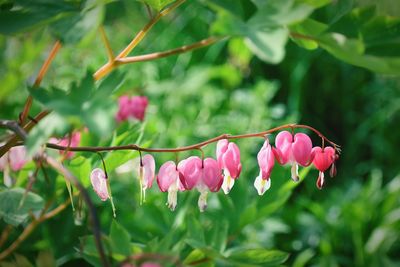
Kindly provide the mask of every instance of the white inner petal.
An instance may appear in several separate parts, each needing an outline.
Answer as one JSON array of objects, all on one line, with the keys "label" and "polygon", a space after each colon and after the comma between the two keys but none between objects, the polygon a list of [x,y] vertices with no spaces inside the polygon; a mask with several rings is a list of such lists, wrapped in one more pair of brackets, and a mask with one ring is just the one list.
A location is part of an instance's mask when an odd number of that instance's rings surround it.
[{"label": "white inner petal", "polygon": [[168,197],[167,206],[172,210],[170,211],[174,211],[177,205],[177,194],[178,188],[176,183],[173,183],[168,189]]},{"label": "white inner petal", "polygon": [[200,212],[204,212],[206,210],[207,206],[207,201],[208,191],[206,186],[202,184],[201,184],[197,186],[197,188],[200,193],[200,195],[198,201],[198,206],[200,210]]},{"label": "white inner petal", "polygon": [[271,186],[271,179],[267,179],[267,180],[262,179],[262,177],[261,170],[259,176],[257,176],[254,182],[254,186],[256,189],[259,195],[263,195]]},{"label": "white inner petal", "polygon": [[300,181],[299,180],[298,168],[298,164],[294,162],[293,164],[292,162],[291,173],[291,179],[296,182]]},{"label": "white inner petal", "polygon": [[224,172],[223,183],[221,187],[226,195],[227,194],[231,191],[231,190],[234,185],[235,181],[230,175],[228,171],[224,170]]}]

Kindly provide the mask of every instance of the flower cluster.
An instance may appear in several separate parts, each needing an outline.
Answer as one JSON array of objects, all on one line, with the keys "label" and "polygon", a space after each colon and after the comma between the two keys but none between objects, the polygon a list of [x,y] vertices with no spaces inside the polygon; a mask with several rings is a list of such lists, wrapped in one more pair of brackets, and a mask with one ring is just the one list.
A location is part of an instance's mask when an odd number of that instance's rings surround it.
[{"label": "flower cluster", "polygon": [[[207,197],[210,192],[217,192],[222,188],[225,194],[229,193],[235,182],[239,178],[242,167],[240,160],[240,150],[236,144],[225,139],[218,141],[216,148],[216,159],[208,157],[202,159],[196,156],[191,156],[179,162],[168,161],[162,164],[157,175],[155,173],[155,161],[152,155],[146,154],[135,162],[141,189],[141,204],[145,199],[145,191],[151,187],[155,178],[159,187],[162,192],[168,192],[167,206],[172,210],[177,207],[177,192],[195,189],[200,193],[198,205],[201,212],[205,211],[207,204]],[[293,134],[287,131],[282,131],[276,136],[275,147],[271,146],[267,137],[257,156],[258,163],[260,170],[255,180],[254,185],[259,195],[263,195],[271,186],[271,173],[276,161],[279,165],[291,165],[291,178],[295,181],[299,181],[298,169],[299,165],[304,167],[312,164],[320,171],[316,185],[320,190],[324,183],[324,172],[331,166],[330,176],[336,175],[335,162],[338,158],[335,148],[329,146],[325,147],[313,147],[311,139],[304,133]],[[109,198],[107,178],[102,170],[97,169],[91,173],[92,186],[102,200]],[[100,176],[98,172],[102,172]]]},{"label": "flower cluster", "polygon": [[126,95],[122,96],[118,99],[119,106],[119,109],[116,116],[116,120],[119,122],[125,121],[129,119],[136,119],[140,121],[144,121],[145,112],[148,105],[148,101],[147,97],[143,96],[136,96],[130,97]]},{"label": "flower cluster", "polygon": [[[64,137],[60,139],[53,137],[49,139],[49,143],[67,147],[75,147],[79,146],[81,138],[81,133],[79,132],[75,132],[68,136]],[[71,159],[74,155],[74,153],[70,151],[64,152],[66,151],[60,151],[60,154],[65,156],[66,159]]]}]

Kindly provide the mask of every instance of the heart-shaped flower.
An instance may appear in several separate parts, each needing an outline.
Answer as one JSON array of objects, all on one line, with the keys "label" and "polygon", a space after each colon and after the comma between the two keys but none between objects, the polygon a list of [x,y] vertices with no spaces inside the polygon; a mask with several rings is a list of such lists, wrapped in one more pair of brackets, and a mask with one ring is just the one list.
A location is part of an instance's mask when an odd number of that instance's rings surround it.
[{"label": "heart-shaped flower", "polygon": [[141,189],[140,202],[141,204],[145,202],[146,191],[147,189],[152,187],[153,179],[154,181],[155,171],[155,161],[153,156],[149,154],[144,155],[140,160],[135,162],[136,166],[135,167],[138,171],[138,176],[140,184]]},{"label": "heart-shaped flower", "polygon": [[219,167],[223,170],[223,181],[222,188],[225,194],[228,194],[233,186],[235,181],[239,176],[241,172],[242,166],[240,162],[240,150],[236,144],[225,139],[218,141],[217,145],[216,154]]},{"label": "heart-shaped flower", "polygon": [[159,172],[157,176],[157,182],[159,187],[162,192],[168,191],[168,198],[167,205],[172,211],[175,210],[177,203],[177,194],[178,190],[183,191],[185,190],[180,180],[180,174],[176,165],[174,161],[168,161],[163,164],[160,168]]},{"label": "heart-shaped flower", "polygon": [[324,171],[326,171],[334,162],[336,158],[336,152],[334,148],[329,146],[322,148],[318,146],[317,146],[312,149],[313,161],[313,165],[319,170],[319,174],[316,185],[321,190],[324,183]]},{"label": "heart-shaped flower", "polygon": [[260,173],[259,174],[255,180],[254,185],[259,195],[263,195],[270,187],[271,186],[271,182],[270,177],[272,169],[275,163],[275,159],[272,147],[271,146],[268,139],[267,138],[257,156],[258,164],[260,169]]},{"label": "heart-shaped flower", "polygon": [[302,133],[298,133],[293,136],[292,134],[287,131],[282,131],[276,136],[275,142],[276,150],[274,150],[276,158],[281,165],[285,165],[288,164],[292,165],[291,172],[291,178],[295,181],[299,181],[298,172],[298,165],[304,166],[308,166],[312,161],[311,150],[312,152],[312,141],[306,134]]},{"label": "heart-shaped flower", "polygon": [[108,192],[107,179],[105,172],[101,169],[100,168],[96,168],[91,172],[90,176],[90,180],[93,188],[96,193],[102,201],[106,201],[110,196]]}]

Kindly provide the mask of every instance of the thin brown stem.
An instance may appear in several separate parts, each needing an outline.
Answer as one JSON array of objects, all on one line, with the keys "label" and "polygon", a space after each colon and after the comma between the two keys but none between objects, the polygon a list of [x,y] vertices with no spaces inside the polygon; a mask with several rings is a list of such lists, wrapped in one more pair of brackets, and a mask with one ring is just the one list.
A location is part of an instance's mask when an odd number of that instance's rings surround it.
[{"label": "thin brown stem", "polygon": [[141,147],[135,144],[116,146],[102,147],[96,146],[86,147],[67,147],[54,144],[47,143],[46,146],[48,148],[60,150],[78,151],[95,152],[107,151],[126,150],[134,150],[146,152],[169,152],[174,153],[193,150],[198,150],[204,147],[209,144],[214,143],[220,140],[225,139],[231,140],[234,139],[240,139],[258,137],[264,138],[265,135],[278,131],[289,128],[303,128],[308,129],[316,133],[316,134],[335,147],[338,148],[339,146],[327,138],[320,132],[311,126],[298,124],[286,124],[281,126],[273,128],[269,130],[260,132],[244,134],[237,135],[223,134],[218,136],[199,143],[182,147],[174,148],[147,148]]},{"label": "thin brown stem", "polygon": [[121,58],[116,60],[116,63],[121,64],[125,64],[139,62],[148,61],[166,57],[177,54],[183,53],[201,48],[211,45],[227,37],[209,37],[198,42],[173,49],[165,51],[152,53],[148,54],[130,57]]},{"label": "thin brown stem", "polygon": [[[4,155],[9,149],[17,144],[19,140],[22,140],[22,137],[16,134],[15,134],[8,140],[6,144],[1,147],[0,148],[0,157]],[[36,124],[36,123],[42,119],[50,113],[51,112],[46,110],[41,112],[33,119],[36,121],[29,121],[23,128],[23,129],[27,134]]]},{"label": "thin brown stem", "polygon": [[109,61],[113,61],[115,56],[113,52],[109,41],[107,37],[103,26],[99,26],[101,27],[99,29],[101,34],[102,40],[105,46],[107,52],[108,58]]},{"label": "thin brown stem", "polygon": [[[43,78],[47,72],[50,65],[57,53],[61,47],[61,43],[60,41],[56,41],[51,50],[47,58],[43,64],[33,85],[33,87],[37,87],[40,85]],[[25,121],[29,113],[30,109],[31,108],[33,99],[32,96],[28,96],[28,97],[25,103],[22,113],[20,117],[20,124],[22,125]]]},{"label": "thin brown stem", "polygon": [[[64,210],[69,205],[70,201],[68,198],[66,201],[54,209],[46,213],[44,213],[37,219],[32,220],[24,230],[12,244],[6,249],[0,253],[0,261],[6,258],[7,257],[18,248],[21,244],[35,229],[39,224],[55,216]],[[7,238],[9,233],[5,234],[6,230],[4,230],[1,237],[3,241],[3,235],[5,235],[5,239]],[[12,227],[11,226],[7,226],[8,232],[11,231]]]},{"label": "thin brown stem", "polygon": [[318,39],[312,36],[307,35],[295,32],[290,32],[290,36],[293,38],[300,39],[308,40],[318,42]]},{"label": "thin brown stem", "polygon": [[13,228],[11,225],[7,225],[2,232],[0,238],[0,246],[1,248],[6,241],[7,241],[8,237],[11,232]]},{"label": "thin brown stem", "polygon": [[95,72],[93,76],[94,80],[99,80],[112,71],[116,67],[115,61],[122,58],[126,57],[142,40],[147,34],[154,25],[164,16],[168,14],[183,3],[186,1],[184,0],[178,0],[171,5],[160,12],[149,21],[136,35],[132,40],[114,59],[109,61]]}]

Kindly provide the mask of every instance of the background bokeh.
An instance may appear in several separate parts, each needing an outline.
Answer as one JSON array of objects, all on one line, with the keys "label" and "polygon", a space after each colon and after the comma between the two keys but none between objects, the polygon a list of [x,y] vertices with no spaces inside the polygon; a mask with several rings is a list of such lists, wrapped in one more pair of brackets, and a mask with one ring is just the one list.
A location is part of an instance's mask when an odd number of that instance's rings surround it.
[{"label": "background bokeh", "polygon": [[[229,266],[233,265],[215,254],[234,255],[237,248],[262,248],[287,252],[289,257],[285,264],[291,266],[398,266],[400,262],[400,162],[397,151],[400,147],[400,81],[398,77],[380,74],[342,62],[321,49],[309,51],[290,41],[286,46],[286,56],[279,65],[266,64],[251,53],[240,38],[232,38],[200,50],[153,61],[126,65],[119,68],[124,77],[121,88],[112,97],[116,104],[119,95],[144,95],[150,99],[144,122],[123,122],[110,137],[100,138],[84,132],[82,144],[138,143],[149,147],[175,147],[196,143],[223,133],[237,134],[261,131],[287,123],[299,123],[313,126],[342,147],[336,178],[328,178],[321,192],[316,187],[317,170],[311,168],[301,169],[302,181],[296,184],[290,181],[290,169],[276,165],[272,174],[272,188],[264,195],[259,197],[252,184],[258,173],[256,155],[264,140],[256,138],[236,141],[241,150],[243,171],[230,194],[210,194],[208,210],[201,214],[197,207],[197,192],[178,193],[178,208],[172,213],[165,205],[167,195],[159,191],[156,185],[148,192],[145,205],[139,206],[139,185],[134,173],[118,174],[114,168],[138,155],[134,152],[109,152],[105,156],[118,215],[114,220],[109,202],[101,202],[91,190],[88,174],[92,168],[100,166],[99,158],[89,153],[78,153],[72,161],[65,163],[89,190],[101,220],[101,228],[106,240],[113,220],[130,235],[131,254],[144,252],[177,257],[183,261],[197,252],[199,259],[210,258],[195,266]],[[27,85],[31,84],[53,42],[50,30],[41,28],[15,36],[0,36],[0,118],[16,119],[28,94]],[[82,266],[99,261],[90,237],[91,231],[84,208],[82,218],[68,209],[58,216],[42,224],[16,251],[34,263],[39,251],[47,251],[59,266]],[[180,6],[179,11],[162,19],[134,51],[136,55],[165,50],[207,38],[214,13],[199,0]],[[66,89],[70,83],[81,80],[88,70],[93,72],[107,61],[106,54],[99,35],[95,32],[76,44],[63,46],[42,83],[43,88],[54,86]],[[141,3],[134,1],[110,2],[104,14],[104,26],[114,51],[120,51],[147,20],[146,10]],[[48,170],[54,177],[51,188],[40,174],[32,190],[44,197],[57,197],[61,203],[68,195],[61,177]],[[338,10],[328,6],[313,13],[313,17],[328,22]],[[31,164],[15,175],[18,187],[26,184]],[[154,154],[158,169],[163,162],[176,158],[174,154]],[[207,156],[215,157],[215,145],[209,145],[204,150]],[[115,264],[124,258],[124,248],[112,258]],[[11,234],[10,241],[16,238],[24,227],[19,225]],[[173,266],[173,261],[156,259],[163,266]],[[39,112],[42,107],[35,101],[31,114]],[[309,132],[315,146],[320,144],[320,138]],[[199,152],[194,152],[178,154],[180,159]],[[2,220],[0,228],[6,227]]]}]

